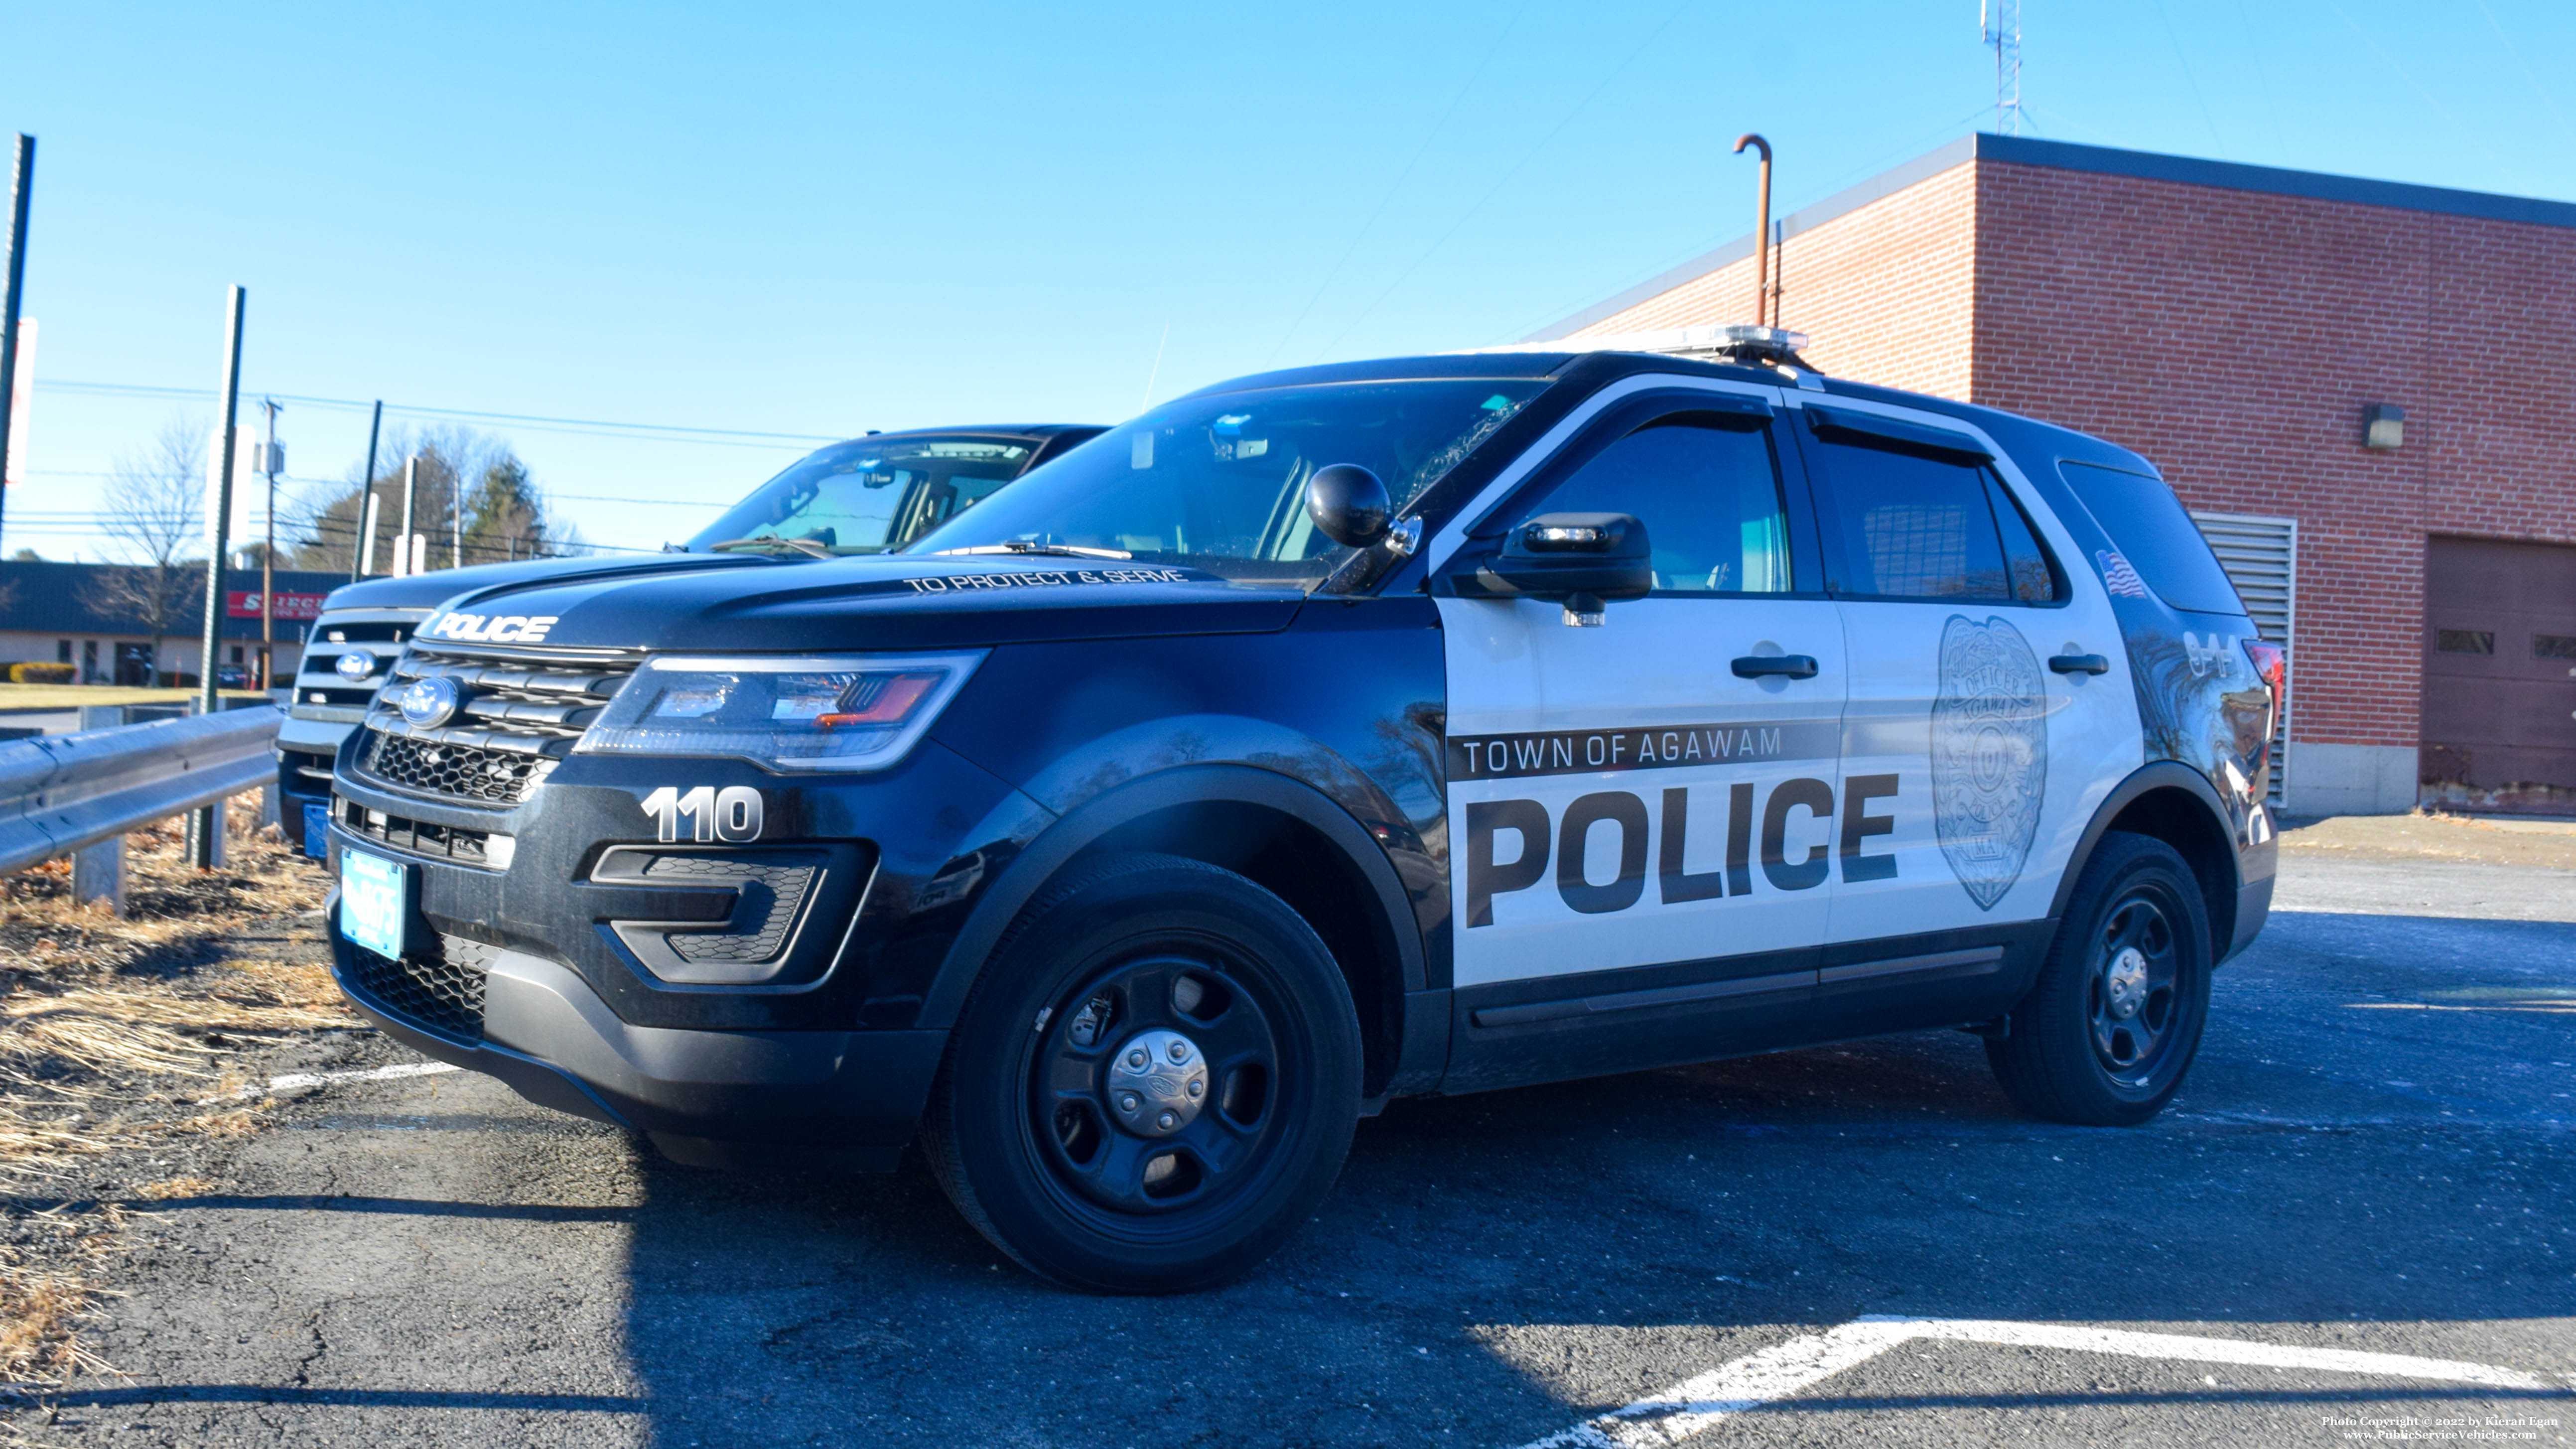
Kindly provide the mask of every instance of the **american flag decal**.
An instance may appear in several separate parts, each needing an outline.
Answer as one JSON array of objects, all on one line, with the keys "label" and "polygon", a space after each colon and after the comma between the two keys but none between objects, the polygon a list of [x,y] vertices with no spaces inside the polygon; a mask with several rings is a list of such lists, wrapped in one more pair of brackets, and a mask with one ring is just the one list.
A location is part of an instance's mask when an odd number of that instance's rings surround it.
[{"label": "american flag decal", "polygon": [[2097,551],[2097,559],[2109,594],[2143,599],[2149,597],[2149,591],[2131,564],[2117,551]]}]

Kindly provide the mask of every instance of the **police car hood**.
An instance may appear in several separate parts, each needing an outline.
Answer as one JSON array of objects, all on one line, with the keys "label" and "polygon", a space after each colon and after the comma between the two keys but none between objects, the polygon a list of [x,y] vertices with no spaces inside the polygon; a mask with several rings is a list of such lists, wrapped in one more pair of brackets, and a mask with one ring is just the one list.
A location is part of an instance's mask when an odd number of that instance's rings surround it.
[{"label": "police car hood", "polygon": [[430,609],[461,593],[603,577],[716,567],[757,567],[774,561],[755,554],[655,554],[619,557],[548,558],[434,571],[410,576],[369,579],[332,590],[324,609]]},{"label": "police car hood", "polygon": [[529,645],[691,652],[801,652],[972,647],[1061,640],[1272,631],[1286,627],[1306,597],[1303,581],[1237,582],[1195,569],[1136,562],[1031,556],[1007,557],[880,556],[761,568],[670,571],[546,580],[456,593],[414,635],[421,646]]}]

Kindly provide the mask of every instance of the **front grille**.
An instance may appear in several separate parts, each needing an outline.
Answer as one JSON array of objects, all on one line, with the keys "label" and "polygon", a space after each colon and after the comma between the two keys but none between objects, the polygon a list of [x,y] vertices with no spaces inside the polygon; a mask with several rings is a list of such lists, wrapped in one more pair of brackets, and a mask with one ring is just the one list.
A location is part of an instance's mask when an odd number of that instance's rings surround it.
[{"label": "front grille", "polygon": [[362,949],[353,949],[349,982],[377,1005],[414,1024],[463,1040],[479,1040],[483,1032],[486,967],[498,948],[452,935],[441,935],[437,957],[393,959]]},{"label": "front grille", "polygon": [[454,797],[494,804],[515,804],[525,799],[556,768],[556,759],[522,752],[487,749],[377,731],[372,727],[357,756],[357,767],[379,781],[414,793]]},{"label": "front grille", "polygon": [[665,937],[671,950],[685,961],[759,963],[775,959],[792,929],[817,870],[811,865],[790,865],[715,856],[657,855],[641,874],[645,880],[734,887],[739,899],[731,921],[719,932],[672,931]]},{"label": "front grille", "polygon": [[280,747],[283,763],[290,766],[294,783],[311,787],[313,794],[328,794],[332,776],[333,756]]},{"label": "front grille", "polygon": [[[369,733],[357,756],[357,767],[367,775],[401,791],[508,806],[525,800],[566,756],[641,661],[636,654],[495,657],[416,645],[397,662],[364,724]],[[403,720],[394,703],[409,681],[435,675],[456,679],[464,696],[453,720],[435,728],[414,727]]]},{"label": "front grille", "polygon": [[325,617],[315,622],[305,645],[294,687],[294,705],[343,709],[365,709],[386,677],[384,666],[366,680],[352,682],[339,676],[335,668],[342,654],[361,647],[389,664],[399,653],[421,615],[402,614],[362,618]]},{"label": "front grille", "polygon": [[387,846],[420,854],[447,858],[471,865],[495,864],[490,860],[492,835],[484,831],[443,825],[370,810],[352,801],[339,801],[341,824],[349,831]]}]

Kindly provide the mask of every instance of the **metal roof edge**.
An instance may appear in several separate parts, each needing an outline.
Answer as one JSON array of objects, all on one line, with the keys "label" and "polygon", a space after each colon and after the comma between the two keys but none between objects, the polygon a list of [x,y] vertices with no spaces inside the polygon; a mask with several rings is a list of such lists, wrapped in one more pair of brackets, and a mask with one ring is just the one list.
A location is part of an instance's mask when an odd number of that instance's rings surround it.
[{"label": "metal roof edge", "polygon": [[2154,153],[1980,132],[1971,137],[1977,159],[2046,168],[2292,196],[2319,200],[2576,229],[2576,203]]}]

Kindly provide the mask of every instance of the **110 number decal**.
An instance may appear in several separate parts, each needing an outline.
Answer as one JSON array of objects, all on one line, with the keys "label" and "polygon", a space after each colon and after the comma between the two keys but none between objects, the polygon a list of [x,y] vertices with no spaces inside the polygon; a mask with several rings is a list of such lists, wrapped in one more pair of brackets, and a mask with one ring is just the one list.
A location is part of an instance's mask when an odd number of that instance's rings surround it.
[{"label": "110 number decal", "polygon": [[[684,791],[664,785],[641,800],[641,809],[656,821],[659,841],[669,844],[685,838],[700,842],[746,843],[758,840],[764,829],[765,804],[761,792],[749,787],[697,787]],[[684,817],[691,823],[684,838],[681,823]]]}]

